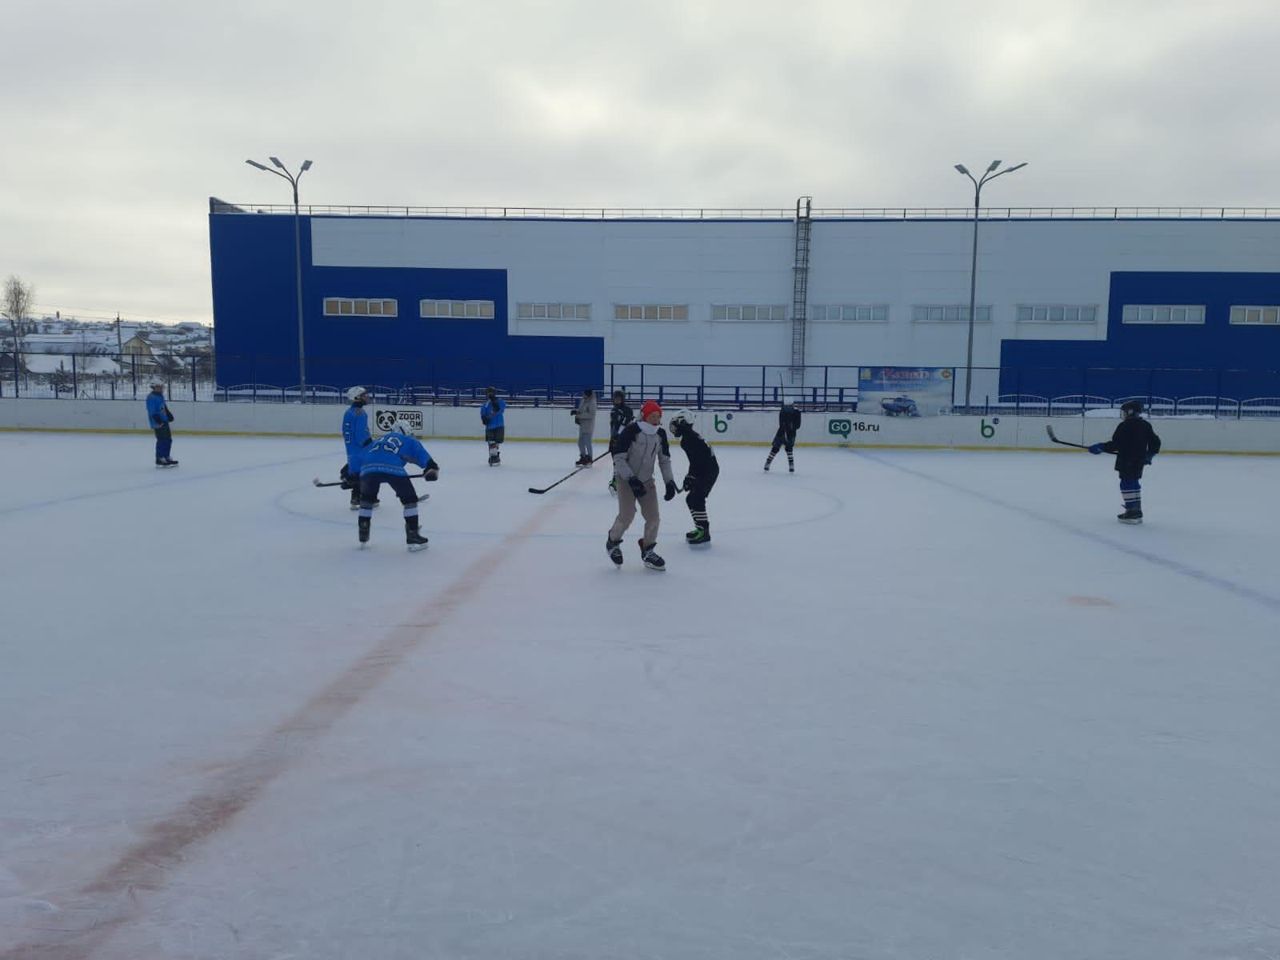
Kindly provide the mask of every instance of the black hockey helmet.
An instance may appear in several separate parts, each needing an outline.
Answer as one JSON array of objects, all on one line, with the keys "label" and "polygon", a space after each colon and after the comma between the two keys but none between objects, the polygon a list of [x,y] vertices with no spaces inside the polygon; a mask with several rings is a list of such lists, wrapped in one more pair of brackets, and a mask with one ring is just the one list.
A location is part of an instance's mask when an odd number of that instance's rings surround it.
[{"label": "black hockey helmet", "polygon": [[1127,417],[1140,415],[1143,411],[1143,403],[1139,400],[1133,399],[1127,401],[1121,405],[1120,409],[1123,415]]}]

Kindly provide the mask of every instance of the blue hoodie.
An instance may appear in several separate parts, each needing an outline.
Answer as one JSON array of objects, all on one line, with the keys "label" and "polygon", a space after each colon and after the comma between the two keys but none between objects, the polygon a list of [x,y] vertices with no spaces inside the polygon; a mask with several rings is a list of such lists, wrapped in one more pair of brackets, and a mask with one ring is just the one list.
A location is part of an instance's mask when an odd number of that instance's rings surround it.
[{"label": "blue hoodie", "polygon": [[153,391],[146,396],[146,403],[149,425],[153,430],[165,425],[170,421],[164,396]]}]

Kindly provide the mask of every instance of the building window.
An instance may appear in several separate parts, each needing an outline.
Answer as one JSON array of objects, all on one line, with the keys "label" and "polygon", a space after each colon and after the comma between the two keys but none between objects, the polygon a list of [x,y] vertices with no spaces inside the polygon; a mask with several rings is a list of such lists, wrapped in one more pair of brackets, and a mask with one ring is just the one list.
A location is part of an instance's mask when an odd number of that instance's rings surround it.
[{"label": "building window", "polygon": [[478,319],[494,319],[494,300],[420,300],[419,305],[419,318]]},{"label": "building window", "polygon": [[398,301],[393,299],[343,298],[324,298],[324,316],[396,317],[398,313]]},{"label": "building window", "polygon": [[879,323],[887,323],[889,318],[889,306],[884,304],[844,304],[840,305],[817,305],[809,307],[809,319],[816,322]]},{"label": "building window", "polygon": [[688,321],[688,304],[614,304],[614,320],[645,321]]},{"label": "building window", "polygon": [[740,322],[780,322],[787,320],[787,311],[784,305],[742,304],[712,304],[712,321]]},{"label": "building window", "polygon": [[[967,323],[969,318],[969,306],[965,304],[947,304],[945,305],[913,305],[912,310],[912,321],[918,323],[945,323],[962,322]],[[992,317],[992,306],[978,304],[975,311],[975,322],[981,323],[990,322]]]},{"label": "building window", "polygon": [[1272,305],[1232,305],[1230,313],[1230,323],[1234,325],[1280,325],[1280,306]]},{"label": "building window", "polygon": [[580,303],[542,303],[522,302],[517,304],[517,319],[590,320],[591,316],[590,304]]},{"label": "building window", "polygon": [[1130,324],[1205,324],[1205,307],[1201,305],[1157,305],[1125,304],[1122,310],[1122,323]]},{"label": "building window", "polygon": [[1017,321],[1037,323],[1095,323],[1097,318],[1098,310],[1097,305],[1036,304],[1018,304],[1017,309]]}]

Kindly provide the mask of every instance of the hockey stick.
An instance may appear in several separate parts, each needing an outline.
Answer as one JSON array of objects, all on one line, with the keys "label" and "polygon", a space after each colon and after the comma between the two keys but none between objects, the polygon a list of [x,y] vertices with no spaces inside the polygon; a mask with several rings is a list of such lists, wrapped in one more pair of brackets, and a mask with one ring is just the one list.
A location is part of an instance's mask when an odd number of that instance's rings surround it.
[{"label": "hockey stick", "polygon": [[1063,445],[1085,450],[1089,449],[1088,445],[1079,444],[1066,441],[1059,439],[1055,434],[1052,425],[1046,425],[1046,430],[1049,438],[1054,442]]},{"label": "hockey stick", "polygon": [[[313,478],[313,485],[317,487],[325,487],[342,486],[344,481],[324,482],[318,478]],[[408,479],[412,480],[417,479],[424,479],[424,474],[414,474],[412,475],[406,475]]]},{"label": "hockey stick", "polygon": [[[586,466],[579,466],[564,477],[545,488],[539,488],[529,487],[528,492],[539,495],[544,494],[583,470]],[[594,458],[591,463],[597,462],[610,454],[607,449],[606,452]]]}]

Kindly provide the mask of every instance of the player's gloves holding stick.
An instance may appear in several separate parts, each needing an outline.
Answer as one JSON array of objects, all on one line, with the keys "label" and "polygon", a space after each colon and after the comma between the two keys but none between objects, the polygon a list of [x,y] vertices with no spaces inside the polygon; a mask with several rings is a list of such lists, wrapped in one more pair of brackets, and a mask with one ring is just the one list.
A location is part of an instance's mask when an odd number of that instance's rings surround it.
[{"label": "player's gloves holding stick", "polygon": [[1104,443],[1094,443],[1087,448],[1089,453],[1097,455],[1104,452]]},{"label": "player's gloves holding stick", "polygon": [[665,487],[664,501],[669,501],[675,498],[677,494],[677,489],[676,484],[672,481],[667,481]]},{"label": "player's gloves holding stick", "polygon": [[639,500],[643,498],[645,494],[645,484],[636,477],[633,476],[628,479],[628,484],[636,499]]}]

